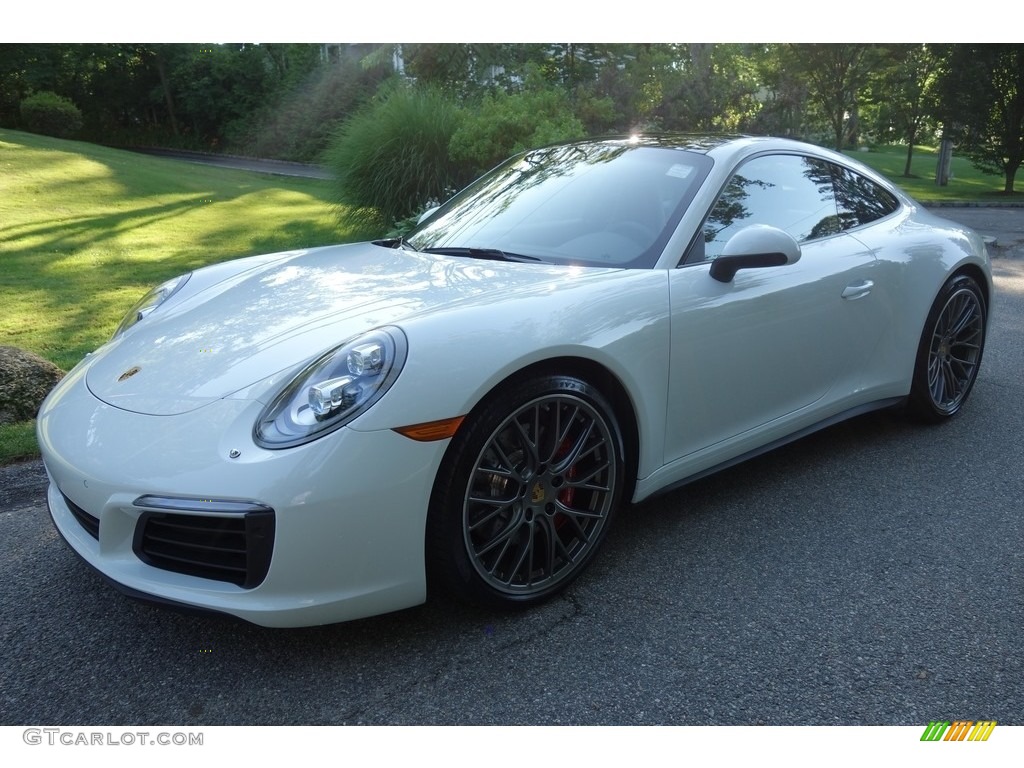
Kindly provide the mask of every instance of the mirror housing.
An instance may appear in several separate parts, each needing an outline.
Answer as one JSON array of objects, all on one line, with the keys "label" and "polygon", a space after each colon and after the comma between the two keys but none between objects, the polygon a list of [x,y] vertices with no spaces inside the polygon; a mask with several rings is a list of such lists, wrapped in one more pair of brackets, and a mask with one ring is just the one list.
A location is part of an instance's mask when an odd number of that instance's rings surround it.
[{"label": "mirror housing", "polygon": [[713,279],[723,282],[731,282],[737,272],[741,269],[781,266],[795,263],[800,259],[801,249],[796,240],[786,232],[776,227],[762,224],[755,224],[744,228],[731,237],[725,245],[721,254],[711,262],[710,275]]}]

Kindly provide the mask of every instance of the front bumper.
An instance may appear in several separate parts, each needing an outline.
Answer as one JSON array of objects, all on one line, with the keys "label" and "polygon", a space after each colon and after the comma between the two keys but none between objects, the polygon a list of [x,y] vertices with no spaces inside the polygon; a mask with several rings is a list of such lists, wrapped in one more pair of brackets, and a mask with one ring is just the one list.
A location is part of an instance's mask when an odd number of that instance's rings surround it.
[{"label": "front bumper", "polygon": [[[379,614],[419,604],[425,600],[424,537],[428,498],[447,442],[417,443],[388,430],[365,432],[346,427],[311,443],[286,450],[267,451],[252,441],[252,425],[264,405],[258,401],[226,398],[187,413],[171,416],[148,416],[121,410],[97,400],[85,386],[83,365],[70,374],[46,400],[38,420],[40,446],[50,480],[48,501],[55,526],[72,548],[94,568],[128,592],[189,607],[226,613],[263,626],[284,627],[333,623]],[[140,546],[145,523],[166,514],[226,519],[235,527],[232,505],[272,511],[270,559],[264,573],[231,581],[213,571],[208,578],[187,567],[172,569],[171,560],[148,557]],[[169,511],[153,505],[153,500],[184,500],[179,509]],[[203,521],[191,527],[205,530],[220,523]]]}]

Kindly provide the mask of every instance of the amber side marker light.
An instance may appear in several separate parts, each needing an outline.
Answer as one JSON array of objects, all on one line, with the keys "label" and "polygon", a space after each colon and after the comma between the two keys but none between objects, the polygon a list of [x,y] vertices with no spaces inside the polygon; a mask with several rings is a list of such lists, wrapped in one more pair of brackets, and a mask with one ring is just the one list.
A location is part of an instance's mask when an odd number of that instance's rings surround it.
[{"label": "amber side marker light", "polygon": [[417,441],[426,442],[440,440],[452,437],[464,420],[464,416],[394,428],[394,431],[406,437]]}]

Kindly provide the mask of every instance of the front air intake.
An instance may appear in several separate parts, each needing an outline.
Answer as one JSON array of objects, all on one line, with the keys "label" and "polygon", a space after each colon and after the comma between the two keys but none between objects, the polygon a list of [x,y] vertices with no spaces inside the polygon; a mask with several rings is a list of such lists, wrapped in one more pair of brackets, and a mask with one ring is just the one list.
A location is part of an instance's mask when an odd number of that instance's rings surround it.
[{"label": "front air intake", "polygon": [[146,511],[141,515],[137,524],[133,545],[134,552],[142,561],[154,567],[193,576],[232,583],[247,589],[258,586],[265,579],[270,564],[274,540],[275,518],[273,510],[264,508],[246,513],[221,516]]}]

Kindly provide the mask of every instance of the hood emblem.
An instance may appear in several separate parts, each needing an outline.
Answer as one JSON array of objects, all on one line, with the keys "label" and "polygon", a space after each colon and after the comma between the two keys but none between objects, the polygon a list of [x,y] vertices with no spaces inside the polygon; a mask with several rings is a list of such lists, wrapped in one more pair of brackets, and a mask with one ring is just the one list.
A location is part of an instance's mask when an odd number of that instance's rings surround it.
[{"label": "hood emblem", "polygon": [[120,375],[117,380],[119,382],[123,382],[127,380],[137,374],[141,369],[139,366],[134,366],[127,370]]}]

